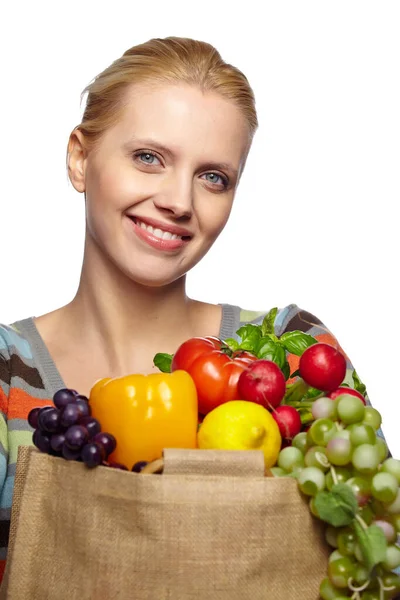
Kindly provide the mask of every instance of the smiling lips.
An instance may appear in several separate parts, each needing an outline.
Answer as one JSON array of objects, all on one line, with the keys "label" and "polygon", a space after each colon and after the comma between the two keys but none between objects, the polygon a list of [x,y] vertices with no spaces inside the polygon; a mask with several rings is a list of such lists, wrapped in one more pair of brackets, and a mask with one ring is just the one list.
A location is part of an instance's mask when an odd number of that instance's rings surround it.
[{"label": "smiling lips", "polygon": [[169,225],[154,221],[149,219],[145,222],[136,217],[129,216],[136,234],[140,238],[154,248],[161,250],[169,251],[178,249],[185,245],[191,238],[190,233],[186,230],[173,225]]}]

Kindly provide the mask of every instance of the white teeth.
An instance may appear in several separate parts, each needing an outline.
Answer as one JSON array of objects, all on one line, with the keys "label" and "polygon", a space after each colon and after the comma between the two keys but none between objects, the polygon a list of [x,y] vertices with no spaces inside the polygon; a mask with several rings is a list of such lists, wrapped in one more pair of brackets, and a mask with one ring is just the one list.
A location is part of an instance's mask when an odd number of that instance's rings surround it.
[{"label": "white teeth", "polygon": [[155,236],[161,239],[178,239],[180,236],[177,235],[167,231],[163,231],[157,228],[153,228],[153,227],[142,222],[138,220],[137,219],[137,223],[141,228],[146,230]]}]

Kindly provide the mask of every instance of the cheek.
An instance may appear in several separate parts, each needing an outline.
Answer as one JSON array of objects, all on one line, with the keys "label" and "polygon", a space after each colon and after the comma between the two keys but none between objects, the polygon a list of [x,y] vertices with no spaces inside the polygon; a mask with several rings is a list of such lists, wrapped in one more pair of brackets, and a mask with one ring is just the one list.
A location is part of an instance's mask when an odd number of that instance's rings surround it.
[{"label": "cheek", "polygon": [[126,207],[127,198],[131,198],[133,194],[133,189],[132,178],[129,177],[125,170],[121,168],[118,164],[112,164],[110,160],[107,165],[100,168],[95,165],[87,171],[86,184],[86,196],[90,211],[100,207],[101,210],[110,211],[120,210]]},{"label": "cheek", "polygon": [[93,166],[87,171],[86,182],[86,217],[87,227],[92,236],[98,243],[102,240],[108,239],[112,233],[111,230],[116,220],[110,218],[110,214],[116,211],[118,199],[121,196],[119,188],[119,179],[112,169],[101,169]]},{"label": "cheek", "polygon": [[203,208],[198,216],[201,230],[203,234],[210,239],[214,239],[221,233],[229,218],[232,207],[232,202],[225,199],[218,201],[218,197],[215,202],[210,205],[207,209]]}]

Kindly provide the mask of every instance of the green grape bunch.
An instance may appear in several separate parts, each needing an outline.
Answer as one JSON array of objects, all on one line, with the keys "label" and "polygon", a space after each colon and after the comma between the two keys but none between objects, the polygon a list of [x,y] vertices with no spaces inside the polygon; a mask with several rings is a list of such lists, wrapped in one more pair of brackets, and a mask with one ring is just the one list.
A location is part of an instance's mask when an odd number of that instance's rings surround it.
[{"label": "green grape bunch", "polygon": [[316,399],[312,407],[313,421],[307,432],[301,432],[293,440],[292,445],[281,450],[276,466],[271,470],[275,476],[295,477],[302,494],[309,498],[309,507],[312,515],[326,523],[325,538],[332,551],[329,558],[326,578],[321,583],[319,592],[321,600],[384,600],[400,598],[400,576],[395,571],[400,569],[400,547],[398,538],[400,531],[400,461],[390,457],[386,442],[377,433],[381,426],[381,415],[377,410],[364,404],[360,398],[346,393],[334,399],[323,397]]}]

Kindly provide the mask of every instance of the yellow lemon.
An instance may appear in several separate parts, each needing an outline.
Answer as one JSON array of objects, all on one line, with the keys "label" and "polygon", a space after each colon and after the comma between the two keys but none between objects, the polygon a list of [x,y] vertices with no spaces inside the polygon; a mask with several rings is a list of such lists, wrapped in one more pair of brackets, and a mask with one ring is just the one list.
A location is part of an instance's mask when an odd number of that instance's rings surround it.
[{"label": "yellow lemon", "polygon": [[260,405],[249,401],[233,400],[222,404],[207,414],[202,423],[198,432],[198,448],[203,449],[248,450],[263,450],[266,468],[270,468],[276,463],[281,447],[281,436],[277,423],[269,412]]}]

